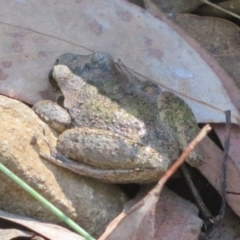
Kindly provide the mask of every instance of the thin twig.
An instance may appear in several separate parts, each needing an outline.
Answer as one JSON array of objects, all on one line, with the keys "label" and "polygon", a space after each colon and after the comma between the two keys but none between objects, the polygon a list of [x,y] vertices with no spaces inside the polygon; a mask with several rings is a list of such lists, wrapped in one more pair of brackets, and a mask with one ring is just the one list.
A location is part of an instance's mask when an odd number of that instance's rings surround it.
[{"label": "thin twig", "polygon": [[199,0],[202,2],[209,5],[210,6],[211,6],[217,9],[230,15],[233,17],[238,18],[236,19],[240,19],[240,16],[236,14],[234,14],[234,13],[223,8],[217,5],[212,3],[207,0]]},{"label": "thin twig", "polygon": [[197,204],[205,219],[209,220],[212,224],[214,219],[214,218],[208,209],[205,205],[201,197],[192,180],[188,169],[187,168],[185,164],[184,163],[181,167],[181,169],[186,180],[187,184],[189,187],[192,193],[196,203]]},{"label": "thin twig", "polygon": [[190,153],[202,140],[208,133],[212,128],[210,128],[212,127],[208,124],[204,126],[196,137],[196,138],[192,140],[192,141],[182,153],[181,155],[175,163],[169,168],[167,172],[164,173],[164,174],[158,183],[158,185],[161,185],[161,190],[167,181],[177,170],[184,162],[186,158]]},{"label": "thin twig", "polygon": [[226,204],[226,177],[227,165],[227,161],[230,144],[230,140],[231,124],[231,112],[232,111],[229,110],[225,111],[226,117],[226,125],[225,134],[224,149],[222,162],[222,166],[221,185],[221,189],[222,201],[220,210],[219,215],[215,218],[215,222],[213,226],[205,233],[205,238],[215,229],[220,226],[225,214]]},{"label": "thin twig", "polygon": [[238,192],[226,191],[226,194],[239,195],[240,195],[240,193]]}]

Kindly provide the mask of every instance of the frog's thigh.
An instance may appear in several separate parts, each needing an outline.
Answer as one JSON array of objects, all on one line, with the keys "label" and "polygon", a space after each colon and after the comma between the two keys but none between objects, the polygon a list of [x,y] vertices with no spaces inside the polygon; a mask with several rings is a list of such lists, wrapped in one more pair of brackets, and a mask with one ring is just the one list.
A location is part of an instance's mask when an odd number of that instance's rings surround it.
[{"label": "frog's thigh", "polygon": [[[191,109],[184,100],[180,98],[174,94],[170,92],[164,92],[158,97],[159,120],[170,127],[177,135],[177,137],[181,148],[183,151],[194,138],[195,138],[199,131],[199,128],[196,121],[193,113]],[[203,150],[201,146],[197,146],[194,150],[189,156],[187,160],[189,164],[193,166],[197,166],[202,163],[203,155]]]},{"label": "frog's thigh", "polygon": [[143,169],[151,169],[154,171],[165,172],[171,164],[167,156],[163,156],[157,151],[149,146],[142,145],[137,143],[132,140],[109,131],[97,129],[80,128],[78,129],[71,129],[64,132],[58,139],[57,148],[62,154],[81,163],[93,166],[100,169]]}]

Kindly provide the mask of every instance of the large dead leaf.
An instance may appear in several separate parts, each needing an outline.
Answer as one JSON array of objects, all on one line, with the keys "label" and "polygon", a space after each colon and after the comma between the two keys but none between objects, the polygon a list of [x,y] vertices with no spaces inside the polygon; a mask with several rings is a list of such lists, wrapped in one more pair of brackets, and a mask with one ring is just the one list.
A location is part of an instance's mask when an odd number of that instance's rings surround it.
[{"label": "large dead leaf", "polygon": [[[0,229],[0,239],[3,240],[13,240],[11,239],[22,237],[22,238],[25,237],[26,239],[30,239],[34,237],[34,233],[24,231],[15,229]],[[39,240],[41,240],[40,238]]]},{"label": "large dead leaf", "polygon": [[166,188],[161,192],[161,196],[155,192],[153,194],[157,187],[154,189],[139,202],[131,208],[124,212],[111,222],[105,233],[99,238],[108,240],[115,239],[157,239],[166,240],[170,239],[187,240],[197,240],[201,230],[202,222],[197,216],[198,212],[196,206],[178,196]]},{"label": "large dead leaf", "polygon": [[[64,52],[72,51],[82,53],[88,53],[86,49],[97,50],[107,50],[114,56],[120,58],[126,66],[153,80],[164,88],[172,89],[185,99],[191,106],[199,122],[224,122],[223,110],[231,109],[236,123],[239,117],[237,110],[240,103],[238,90],[231,99],[222,83],[222,79],[228,79],[231,86],[233,84],[227,76],[204,51],[189,41],[184,40],[185,36],[171,23],[163,16],[161,21],[145,11],[123,0],[117,0],[109,2],[101,0],[89,1],[85,0],[79,1],[49,2],[37,1],[31,2],[10,0],[0,8],[0,21],[10,25],[1,24],[0,32],[1,36],[0,43],[1,64],[0,73],[0,93],[31,103],[46,97],[47,75],[57,56]],[[66,41],[74,42],[73,45]]]}]

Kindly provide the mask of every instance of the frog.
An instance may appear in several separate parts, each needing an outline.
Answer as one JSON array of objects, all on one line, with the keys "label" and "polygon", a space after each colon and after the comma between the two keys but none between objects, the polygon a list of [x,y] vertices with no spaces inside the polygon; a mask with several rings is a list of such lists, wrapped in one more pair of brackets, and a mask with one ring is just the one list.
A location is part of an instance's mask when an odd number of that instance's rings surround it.
[{"label": "frog", "polygon": [[[38,115],[49,123],[57,121],[56,109],[61,109],[68,122],[61,128],[55,128],[60,132],[56,147],[52,148],[51,156],[41,155],[46,159],[56,164],[82,175],[106,182],[113,183],[156,183],[176,160],[180,154],[197,134],[199,129],[192,111],[182,98],[169,91],[163,91],[155,82],[139,79],[127,69],[119,59],[114,59],[108,52],[98,51],[88,55],[80,55],[72,53],[63,54],[57,60],[51,72],[51,85],[60,93],[54,101],[44,100],[37,103],[32,107]],[[190,165],[195,167],[201,165],[203,160],[203,149],[200,145],[192,151],[187,160]],[[44,109],[52,103],[54,111],[50,111],[50,116],[45,116],[46,112]],[[54,114],[54,120],[51,119]]]}]

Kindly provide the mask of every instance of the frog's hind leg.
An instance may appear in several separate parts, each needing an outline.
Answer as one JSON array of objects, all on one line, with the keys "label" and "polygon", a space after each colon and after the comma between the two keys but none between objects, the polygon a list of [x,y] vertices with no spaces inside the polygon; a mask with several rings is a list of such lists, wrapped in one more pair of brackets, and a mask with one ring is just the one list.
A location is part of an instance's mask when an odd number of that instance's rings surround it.
[{"label": "frog's hind leg", "polygon": [[[199,131],[199,128],[193,113],[191,109],[184,100],[180,98],[174,94],[168,91],[161,93],[158,99],[159,120],[163,123],[169,126],[174,133],[176,133],[180,147],[183,151],[187,147],[190,142],[195,138]],[[187,162],[192,166],[197,166],[202,164],[203,158],[203,150],[201,146],[202,145],[198,145],[190,154],[187,159]]]}]

